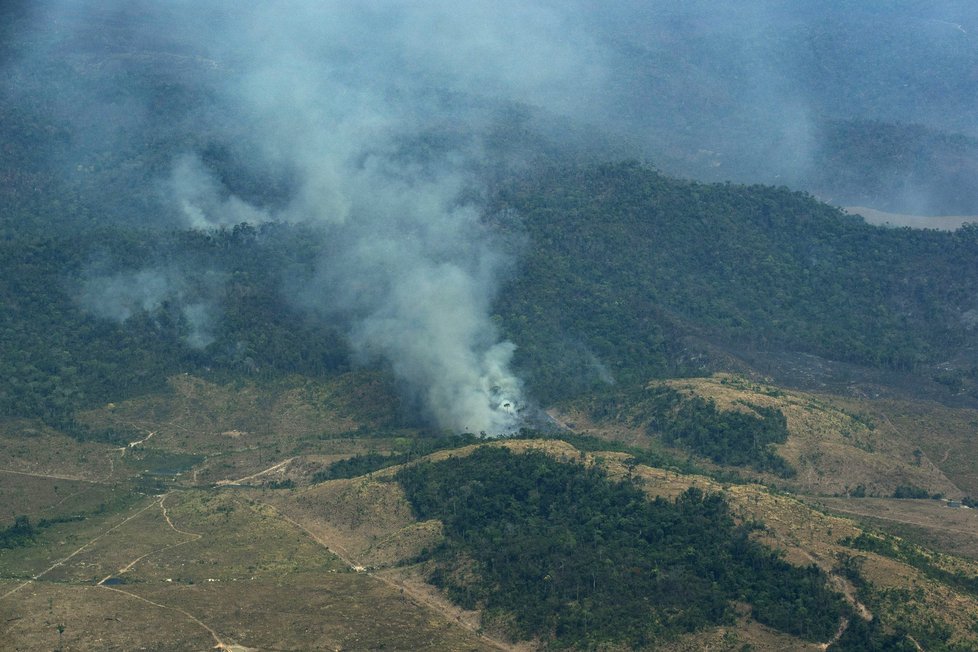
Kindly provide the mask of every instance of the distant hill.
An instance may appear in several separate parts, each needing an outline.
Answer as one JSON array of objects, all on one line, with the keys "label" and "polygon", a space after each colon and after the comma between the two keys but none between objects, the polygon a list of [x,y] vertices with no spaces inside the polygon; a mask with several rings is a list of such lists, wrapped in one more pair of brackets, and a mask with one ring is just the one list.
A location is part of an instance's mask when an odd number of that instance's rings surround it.
[{"label": "distant hill", "polygon": [[821,124],[810,177],[805,186],[833,204],[871,205],[883,210],[924,215],[972,215],[978,213],[978,186],[973,182],[978,174],[978,142],[975,138],[929,129],[920,125],[896,124],[873,121],[840,120]]}]

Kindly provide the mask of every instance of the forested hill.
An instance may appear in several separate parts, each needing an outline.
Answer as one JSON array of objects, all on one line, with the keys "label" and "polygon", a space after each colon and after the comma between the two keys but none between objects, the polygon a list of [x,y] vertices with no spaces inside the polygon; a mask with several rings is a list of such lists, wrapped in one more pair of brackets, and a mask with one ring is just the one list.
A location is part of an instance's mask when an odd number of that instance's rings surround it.
[{"label": "forested hill", "polygon": [[218,231],[152,231],[110,225],[82,233],[45,235],[9,230],[0,242],[0,415],[39,417],[63,427],[69,426],[73,410],[163,388],[167,377],[182,372],[271,377],[292,373],[319,376],[347,368],[349,351],[334,329],[299,312],[287,299],[285,276],[308,264],[316,251],[315,238],[302,226],[267,224],[257,229],[246,225]]},{"label": "forested hill", "polygon": [[517,212],[529,241],[521,272],[503,293],[498,305],[509,336],[519,343],[518,361],[535,388],[548,399],[612,381],[628,382],[697,367],[682,339],[691,334],[722,345],[812,353],[835,360],[908,371],[951,356],[967,348],[978,319],[978,228],[967,227],[955,233],[874,227],[803,194],[776,187],[697,183],[669,178],[638,162],[552,170],[504,189],[499,196],[499,210]]},{"label": "forested hill", "polygon": [[900,213],[922,213],[926,215],[975,215],[978,211],[978,189],[973,181],[978,173],[978,140],[967,136],[929,129],[920,125],[890,124],[877,121],[827,121],[820,126],[820,138],[811,176],[806,187],[836,203],[873,207]]},{"label": "forested hill", "polygon": [[[879,369],[938,373],[929,365],[954,359],[958,368],[938,370],[954,384],[975,377],[970,344],[978,318],[978,227],[952,233],[875,228],[801,193],[773,187],[698,183],[670,178],[636,162],[553,169],[501,185],[486,217],[511,240],[523,242],[517,266],[493,306],[502,333],[518,345],[516,362],[534,397],[545,404],[615,383],[623,386],[659,377],[716,370],[724,365],[703,355],[706,349],[802,352]],[[207,233],[134,231],[121,226],[105,226],[81,236],[40,236],[9,229],[0,245],[0,361],[0,405],[8,415],[63,417],[77,407],[160,385],[166,376],[180,371],[320,375],[347,368],[348,350],[334,328],[301,312],[287,294],[323,249],[316,232],[299,225],[269,224],[256,229],[246,225]],[[83,299],[93,277],[105,295]]]}]

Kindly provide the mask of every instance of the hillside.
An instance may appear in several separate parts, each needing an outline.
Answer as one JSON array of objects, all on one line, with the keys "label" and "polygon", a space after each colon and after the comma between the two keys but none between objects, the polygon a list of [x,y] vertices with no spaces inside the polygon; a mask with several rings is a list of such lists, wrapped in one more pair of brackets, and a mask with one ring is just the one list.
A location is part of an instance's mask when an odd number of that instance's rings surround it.
[{"label": "hillside", "polygon": [[928,215],[975,215],[978,201],[972,181],[978,168],[978,142],[972,137],[929,129],[920,125],[890,124],[874,121],[830,121],[821,126],[818,149],[813,166],[816,171],[807,188],[834,205],[871,205],[879,209]]},{"label": "hillside", "polygon": [[[535,399],[544,405],[614,384],[631,386],[655,377],[723,370],[752,370],[790,384],[841,390],[856,382],[864,391],[911,386],[916,395],[965,404],[975,401],[975,352],[971,342],[978,291],[978,245],[970,228],[950,233],[874,228],[806,196],[778,188],[699,183],[670,179],[645,166],[627,163],[556,169],[499,187],[486,224],[512,246],[518,262],[493,307],[501,332],[517,346],[514,362]],[[109,226],[80,236],[8,235],[0,247],[0,294],[8,308],[0,323],[0,339],[6,351],[0,401],[8,413],[64,424],[72,410],[159,387],[168,374],[185,371],[273,376],[294,373],[329,375],[349,369],[350,354],[341,322],[325,320],[295,295],[294,289],[318,282],[323,232],[300,225],[272,224],[204,232],[156,232]]]},{"label": "hillside", "polygon": [[[638,163],[553,168],[499,183],[481,221],[516,260],[492,307],[494,325],[517,346],[514,365],[545,414],[524,413],[546,430],[495,443],[517,456],[477,448],[477,436],[423,426],[425,413],[389,365],[350,356],[346,332],[285,294],[314,276],[325,231],[281,222],[201,231],[153,231],[111,225],[73,237],[9,232],[3,244],[3,356],[0,490],[4,499],[0,572],[4,636],[23,646],[129,649],[175,618],[162,647],[268,648],[528,649],[611,645],[637,649],[902,649],[969,649],[973,644],[975,515],[944,502],[975,497],[973,424],[978,422],[970,341],[976,243],[972,233],[880,229],[788,189],[678,181]],[[656,604],[642,596],[676,595]]]},{"label": "hillside", "polygon": [[[627,163],[550,171],[500,192],[498,207],[518,214],[528,242],[519,275],[506,287],[497,305],[508,336],[520,345],[516,361],[546,401],[615,382],[626,385],[671,372],[737,368],[737,357],[772,377],[789,379],[793,365],[804,366],[804,353],[832,362],[857,365],[848,374],[859,379],[859,367],[887,371],[891,377],[879,384],[899,385],[894,373],[911,372],[946,383],[963,396],[972,383],[971,319],[978,273],[973,229],[945,233],[877,228],[803,195],[781,188],[698,183],[667,178],[647,166]],[[916,382],[915,391],[928,391],[926,383]],[[771,354],[792,353],[781,361]]]},{"label": "hillside", "polygon": [[[797,498],[764,487],[649,466],[648,450],[567,435],[583,449],[555,438],[505,440],[486,446],[439,440],[427,432],[386,429],[349,411],[354,401],[383,404],[383,394],[367,399],[371,377],[347,377],[343,383],[268,386],[216,385],[182,375],[171,380],[169,391],[111,405],[83,415],[92,426],[128,423],[145,434],[122,448],[94,441],[80,445],[54,431],[7,424],[0,484],[9,523],[26,514],[25,540],[17,541],[11,524],[0,549],[0,599],[4,639],[25,647],[126,649],[152,638],[165,649],[224,645],[226,649],[267,648],[524,649],[570,643],[586,648],[602,640],[644,649],[696,649],[708,643],[726,649],[825,649],[889,649],[915,640],[928,649],[965,649],[975,644],[967,613],[974,611],[974,562],[927,549],[808,506]],[[683,577],[688,591],[672,605],[631,604],[639,610],[667,608],[655,629],[623,628],[619,615],[627,591]],[[789,415],[788,459],[794,439],[831,448],[836,432],[807,433],[794,427],[802,416],[843,414],[798,394],[770,397]],[[376,472],[322,481],[319,477],[340,460],[372,459],[370,455],[394,456],[372,462]],[[558,547],[567,538],[598,537],[613,567]],[[804,606],[774,597],[761,579],[766,573],[782,593],[799,581],[813,602]],[[609,535],[633,526],[595,527],[591,503],[600,504],[602,518],[620,518],[639,527],[628,541]],[[479,582],[507,582],[549,574],[552,578],[494,590],[488,603]],[[717,401],[755,390],[726,381],[713,384]],[[402,463],[396,456],[424,442],[443,450]],[[700,569],[714,555],[730,555],[724,573]],[[675,381],[675,387],[708,393],[710,385]],[[516,564],[513,544],[537,561]],[[548,546],[533,544],[533,528],[542,528]],[[616,588],[614,594],[588,593],[590,584]],[[689,544],[700,548],[701,556],[675,555]],[[978,533],[978,522],[964,520],[956,525]],[[708,597],[710,609],[682,605]],[[737,564],[754,568],[746,585]],[[531,613],[517,606],[527,598],[538,606]],[[641,536],[665,537],[647,549]],[[913,610],[899,596],[913,592]],[[528,540],[505,534],[515,526]],[[793,611],[825,615],[818,621]]]}]

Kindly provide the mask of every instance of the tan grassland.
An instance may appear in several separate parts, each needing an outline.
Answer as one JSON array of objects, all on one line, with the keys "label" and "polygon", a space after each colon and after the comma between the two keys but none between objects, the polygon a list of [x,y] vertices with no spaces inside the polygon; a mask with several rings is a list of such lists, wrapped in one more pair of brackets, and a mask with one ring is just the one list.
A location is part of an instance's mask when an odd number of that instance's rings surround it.
[{"label": "tan grassland", "polygon": [[[296,380],[266,388],[256,385],[222,386],[185,376],[173,378],[169,393],[111,404],[82,416],[93,426],[131,427],[141,434],[131,447],[76,441],[27,421],[0,423],[0,501],[6,523],[16,514],[63,520],[41,530],[34,546],[0,550],[0,639],[14,649],[112,650],[355,650],[531,650],[534,643],[510,643],[482,626],[479,613],[460,610],[424,581],[426,567],[411,563],[423,549],[437,545],[443,535],[440,521],[417,522],[390,468],[353,479],[311,483],[312,475],[330,462],[368,451],[389,452],[401,436],[385,408],[369,408],[385,391],[369,375],[359,380],[350,376],[319,384]],[[788,496],[758,484],[733,484],[634,463],[625,452],[582,452],[565,442],[550,440],[489,441],[516,451],[539,449],[565,462],[602,465],[612,477],[634,481],[650,496],[674,497],[692,486],[725,493],[736,519],[765,523],[754,535],[796,565],[818,564],[864,617],[880,618],[888,626],[900,621],[938,623],[952,632],[952,642],[978,650],[974,621],[978,608],[974,595],[947,587],[907,564],[849,547],[843,541],[867,529],[851,516],[905,527],[912,542],[938,537],[937,550],[953,554],[955,542],[976,541],[975,512],[948,509],[940,502],[845,498],[858,483],[883,496],[906,478],[929,490],[959,496],[968,472],[947,463],[972,449],[961,433],[973,414],[925,405],[862,403],[760,385],[732,375],[670,382],[677,389],[711,398],[723,409],[751,410],[751,405],[776,407],[786,414],[791,436],[778,451],[800,471],[793,481],[757,476],[800,493]],[[694,634],[669,644],[669,650],[824,649],[765,628],[751,619],[749,605],[740,606],[738,623]],[[656,443],[627,413],[600,424],[570,409],[552,413],[572,429],[640,446]],[[838,569],[843,555],[856,557],[864,576],[882,590],[883,613],[872,613]],[[930,552],[936,567],[967,576],[978,574],[978,565],[963,556]],[[192,467],[157,473],[142,468],[154,461],[166,468],[169,456]],[[433,453],[430,460],[469,454],[475,446]],[[938,443],[943,430],[953,430],[945,456]]]}]

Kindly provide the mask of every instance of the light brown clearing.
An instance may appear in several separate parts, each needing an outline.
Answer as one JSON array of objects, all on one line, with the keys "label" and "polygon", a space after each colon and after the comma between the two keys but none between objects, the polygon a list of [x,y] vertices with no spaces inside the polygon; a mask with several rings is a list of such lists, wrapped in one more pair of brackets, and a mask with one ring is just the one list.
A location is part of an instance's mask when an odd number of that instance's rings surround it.
[{"label": "light brown clearing", "polygon": [[861,216],[869,224],[881,226],[900,227],[908,227],[918,229],[930,229],[948,231],[956,230],[966,223],[973,223],[978,222],[978,216],[974,215],[968,216],[927,216],[886,212],[866,207],[852,206],[842,208],[848,214]]}]

